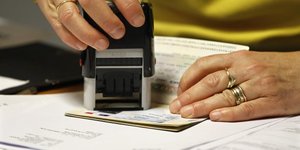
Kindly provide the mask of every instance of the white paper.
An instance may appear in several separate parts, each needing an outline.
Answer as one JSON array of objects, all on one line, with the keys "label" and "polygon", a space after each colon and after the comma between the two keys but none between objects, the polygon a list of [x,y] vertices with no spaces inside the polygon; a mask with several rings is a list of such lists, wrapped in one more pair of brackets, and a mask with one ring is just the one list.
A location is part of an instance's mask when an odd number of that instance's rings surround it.
[{"label": "white paper", "polygon": [[276,119],[271,119],[233,123],[228,123],[205,121],[181,132],[177,133],[127,126],[74,118],[64,116],[65,111],[75,109],[82,109],[82,93],[68,93],[66,94],[45,95],[27,96],[0,96],[0,147],[9,147],[3,143],[9,143],[21,146],[29,147],[32,149],[70,149],[77,150],[88,149],[120,149],[124,150],[128,149],[168,149],[172,150],[188,148],[210,142],[256,127],[276,121]]},{"label": "white paper", "polygon": [[249,47],[241,45],[210,41],[184,38],[169,37],[155,36],[155,51],[156,63],[155,74],[152,80],[152,100],[156,102],[168,104],[172,100],[176,97],[177,88],[180,79],[185,70],[200,57],[216,54],[228,53],[240,50],[249,50]]},{"label": "white paper", "polygon": [[267,149],[298,150],[300,149],[300,116],[296,116],[294,117],[287,117],[272,123],[264,125],[254,129],[245,131],[225,139],[220,140],[201,146],[192,148],[194,150],[203,150],[208,149],[212,150],[235,149],[250,149],[263,150]]},{"label": "white paper", "polygon": [[0,87],[0,91],[6,89],[19,86],[24,85],[30,82],[28,81],[30,80],[20,80],[7,77],[1,76],[0,77],[0,84],[1,82]]}]

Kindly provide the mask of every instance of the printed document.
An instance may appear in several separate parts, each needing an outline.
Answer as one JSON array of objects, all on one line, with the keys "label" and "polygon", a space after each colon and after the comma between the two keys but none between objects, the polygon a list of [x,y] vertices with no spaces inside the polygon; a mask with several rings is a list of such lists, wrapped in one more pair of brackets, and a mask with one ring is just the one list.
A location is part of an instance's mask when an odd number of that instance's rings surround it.
[{"label": "printed document", "polygon": [[261,126],[253,129],[242,132],[233,136],[227,137],[226,139],[218,140],[214,142],[204,145],[198,147],[194,147],[193,150],[202,150],[207,149],[212,150],[235,149],[253,149],[260,150],[271,149],[277,149],[300,150],[300,116],[299,116],[286,117],[272,123]]},{"label": "printed document", "polygon": [[[115,124],[90,120],[73,118],[64,116],[65,111],[75,109],[83,109],[82,104],[82,92],[78,93],[71,93],[47,95],[0,95],[0,149],[5,149],[10,150],[21,149],[66,150],[70,149],[75,150],[89,149],[130,150],[157,150],[175,150],[190,149],[196,146],[204,145],[213,142],[230,137],[243,132],[276,122],[285,118],[266,119],[240,122],[213,122],[209,120],[204,121],[180,132],[168,132],[159,130],[155,130]],[[289,136],[297,134],[286,135],[288,139],[299,139],[299,135],[291,137]],[[299,122],[295,122],[290,129],[297,129]]]},{"label": "printed document", "polygon": [[[167,124],[167,126],[177,126],[180,118],[163,114],[168,112],[168,108],[161,103],[167,104],[172,99],[169,97],[175,97],[176,89],[172,89],[178,83],[180,76],[186,67],[198,58],[186,54],[169,52],[168,51],[179,45],[183,47],[188,46],[183,51],[194,48],[198,50],[195,46],[188,47],[190,40],[178,38],[155,37],[156,44],[161,42],[161,48],[165,44],[170,44],[161,52],[157,52],[157,64],[158,74],[153,78],[154,82],[152,86],[158,97],[152,98],[157,104],[153,106],[153,110],[138,112],[121,112],[117,114],[104,113],[85,110],[82,103],[82,93],[71,93],[47,95],[0,95],[0,149],[14,150],[17,149],[49,149],[53,150],[70,149],[75,150],[92,149],[153,150],[180,150],[184,149],[188,150],[221,149],[288,149],[295,150],[300,148],[300,116],[296,116],[255,120],[239,122],[215,122],[208,120],[197,120],[202,123],[195,124],[191,127],[179,132],[169,132],[116,124],[85,119],[80,119],[72,117],[67,117],[63,114],[71,110],[81,111],[89,115],[106,116],[116,116],[118,120],[131,120],[139,122],[143,125],[148,121],[153,124]],[[171,57],[177,57],[180,56],[185,56],[181,63],[175,61],[171,61]],[[241,49],[247,49],[247,47],[240,46],[236,46],[236,50]],[[175,70],[167,70],[173,66]],[[178,74],[169,72],[176,70]],[[159,92],[164,93],[164,96],[160,96]],[[187,119],[186,121],[191,122],[196,121]],[[170,76],[166,79],[164,75]],[[174,75],[178,75],[173,80]]]}]

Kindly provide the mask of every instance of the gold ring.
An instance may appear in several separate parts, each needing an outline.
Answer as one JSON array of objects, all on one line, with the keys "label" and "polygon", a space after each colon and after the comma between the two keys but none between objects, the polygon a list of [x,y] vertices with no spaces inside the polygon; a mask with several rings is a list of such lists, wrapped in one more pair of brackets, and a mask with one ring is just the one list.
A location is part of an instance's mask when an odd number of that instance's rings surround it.
[{"label": "gold ring", "polygon": [[62,5],[66,3],[71,2],[76,4],[78,2],[75,0],[65,0],[61,2],[56,6],[56,10],[58,11],[58,10]]},{"label": "gold ring", "polygon": [[230,73],[226,67],[225,70],[228,77],[229,82],[228,83],[227,88],[232,88],[235,84],[236,80]]},{"label": "gold ring", "polygon": [[230,89],[230,90],[233,94],[235,98],[236,105],[238,105],[242,103],[247,101],[247,99],[242,88],[240,86],[236,86]]}]

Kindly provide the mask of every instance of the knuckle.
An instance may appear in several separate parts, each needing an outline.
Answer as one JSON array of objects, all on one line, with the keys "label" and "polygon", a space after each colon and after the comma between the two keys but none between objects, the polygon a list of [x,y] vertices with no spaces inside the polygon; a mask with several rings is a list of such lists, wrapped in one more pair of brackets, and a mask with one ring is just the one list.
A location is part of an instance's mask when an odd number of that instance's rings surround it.
[{"label": "knuckle", "polygon": [[114,18],[116,17],[110,17],[112,18],[108,17],[103,17],[100,23],[100,26],[108,33],[112,32],[116,27],[120,27],[121,25],[117,19]]},{"label": "knuckle", "polygon": [[271,87],[275,87],[277,82],[278,82],[278,79],[274,76],[276,75],[267,75],[263,77],[262,77],[260,81],[260,85],[262,86],[266,86],[266,85]]},{"label": "knuckle", "polygon": [[229,110],[227,111],[226,112],[226,118],[225,116],[226,119],[224,120],[229,121],[237,121],[238,120],[238,116],[233,112],[235,111]]},{"label": "knuckle", "polygon": [[259,73],[266,69],[266,66],[258,62],[254,62],[252,61],[250,65],[249,65],[245,68],[245,72],[247,72],[249,74],[254,75]]},{"label": "knuckle", "polygon": [[52,26],[54,30],[55,30],[57,34],[63,42],[68,44],[72,44],[73,40],[74,36],[73,38],[72,35],[66,33],[63,29],[64,28],[62,24],[60,22],[56,21],[52,23]]},{"label": "knuckle", "polygon": [[200,57],[202,58],[197,58],[195,62],[195,65],[201,68],[204,63],[210,58],[207,57]]},{"label": "knuckle", "polygon": [[237,51],[237,52],[230,53],[230,56],[234,57],[238,57],[236,58],[240,57],[245,58],[250,57],[248,56],[252,53],[250,51],[242,50],[241,51]]},{"label": "knuckle", "polygon": [[227,104],[228,106],[232,106],[236,105],[234,96],[233,95],[231,91],[229,90],[224,90],[222,93],[224,100]]},{"label": "knuckle", "polygon": [[74,11],[70,6],[69,8],[67,8],[62,11],[61,12],[59,16],[59,20],[63,23],[65,23],[69,22],[72,18],[75,12]]},{"label": "knuckle", "polygon": [[251,103],[244,103],[240,105],[243,113],[244,113],[244,114],[247,120],[248,117],[248,119],[253,118],[254,115],[255,117],[255,108],[253,104]]},{"label": "knuckle", "polygon": [[200,111],[198,106],[197,108],[197,104],[193,103],[192,105],[193,111],[193,115],[194,117],[198,117],[200,115]]},{"label": "knuckle", "polygon": [[131,7],[132,9],[132,5],[133,7],[136,3],[137,5],[137,1],[133,0],[129,0],[125,3],[124,8],[125,10],[129,10]]},{"label": "knuckle", "polygon": [[207,76],[204,78],[203,78],[202,82],[204,85],[205,86],[208,88],[213,89],[211,88],[215,88],[220,84],[221,80],[220,82],[221,79],[220,74],[219,74],[213,73],[215,74],[211,74]]},{"label": "knuckle", "polygon": [[263,87],[264,89],[264,91],[268,91],[270,95],[274,95],[280,93],[280,88],[278,86],[279,79],[274,75],[266,75],[262,77],[259,82],[260,87]]},{"label": "knuckle", "polygon": [[193,102],[194,112],[195,117],[200,117],[208,115],[211,110],[211,107],[210,109],[207,103],[204,102],[206,101],[203,101],[199,102],[201,101],[194,103]]},{"label": "knuckle", "polygon": [[63,27],[63,26],[60,22],[56,20],[52,20],[51,22],[53,23],[51,24],[54,29],[54,30],[58,31],[62,29]]},{"label": "knuckle", "polygon": [[181,105],[186,105],[190,103],[191,99],[191,93],[187,91],[188,92],[183,93],[182,95],[178,97],[178,101],[179,101]]}]

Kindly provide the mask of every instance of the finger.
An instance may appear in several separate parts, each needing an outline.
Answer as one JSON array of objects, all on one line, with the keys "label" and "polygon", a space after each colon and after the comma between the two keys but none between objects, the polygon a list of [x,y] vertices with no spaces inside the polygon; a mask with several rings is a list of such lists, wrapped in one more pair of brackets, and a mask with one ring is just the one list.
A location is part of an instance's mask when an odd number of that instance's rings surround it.
[{"label": "finger", "polygon": [[171,102],[170,107],[170,111],[173,113],[178,113],[180,109],[184,106],[200,100],[202,100],[214,94],[224,90],[226,87],[228,80],[227,76],[224,70],[220,71],[218,71],[214,73],[210,74],[204,78],[199,82],[184,92],[180,95],[173,101]]},{"label": "finger", "polygon": [[[191,104],[185,106],[180,109],[180,113],[182,117],[187,118],[193,118],[206,116],[212,111],[219,108],[229,107],[236,106],[236,98],[231,90],[227,89],[222,92],[223,93],[216,94],[210,97],[203,100],[199,100]],[[248,81],[238,86],[240,86],[243,90],[245,95],[248,100],[248,101],[254,99],[258,98],[259,96],[257,88],[254,88],[254,86],[247,86],[252,84],[248,82],[252,82],[253,81]]]},{"label": "finger", "polygon": [[[234,70],[230,71],[234,76],[237,71],[238,72],[240,76],[247,76],[247,72],[246,68],[242,67],[243,63],[239,60],[247,57],[244,56],[248,56],[250,52],[246,51],[236,51],[238,52],[234,52],[227,54],[220,54],[208,56],[200,58],[194,63],[188,69],[183,75],[180,81],[178,89],[178,95],[188,89],[199,81],[207,75],[213,72],[227,68],[231,69],[232,68],[241,68],[244,70]],[[248,62],[244,60],[243,60],[246,64]]]},{"label": "finger", "polygon": [[92,0],[79,0],[80,3],[84,9],[95,22],[107,33],[113,38],[115,39],[119,39],[123,37],[125,33],[125,28],[123,24],[120,20],[113,12],[109,7],[105,0],[96,0],[98,1]]},{"label": "finger", "polygon": [[216,121],[241,121],[254,119],[266,117],[279,116],[283,115],[285,114],[280,114],[277,112],[281,112],[281,107],[282,107],[276,100],[272,100],[268,98],[259,98],[248,102],[246,102],[234,107],[224,108],[218,109],[211,112],[209,116],[211,120]]},{"label": "finger", "polygon": [[60,22],[55,19],[55,20],[50,21],[50,23],[52,27],[63,42],[67,44],[69,46],[75,48],[73,49],[81,50],[81,51],[86,49],[87,48],[87,44],[86,44],[82,42],[66,29]]},{"label": "finger", "polygon": [[180,94],[191,87],[191,86],[195,84],[207,75],[214,72],[218,70],[222,70],[225,68],[229,68],[230,64],[226,64],[223,62],[228,62],[226,59],[227,55],[223,54],[218,54],[216,55],[215,55],[204,57],[198,59],[185,71],[180,80],[178,90],[178,95]]},{"label": "finger", "polygon": [[144,13],[142,9],[139,1],[137,0],[114,0],[115,3],[121,12],[128,21],[129,23],[135,27],[139,27],[143,25],[145,21],[145,18]]},{"label": "finger", "polygon": [[216,109],[226,107],[233,106],[235,105],[235,101],[234,97],[229,90],[227,90],[222,93],[222,94],[220,93],[208,98],[204,100],[198,101],[188,105],[184,106],[180,109],[180,115],[184,118],[193,118],[209,116],[207,115],[212,111]]},{"label": "finger", "polygon": [[176,98],[170,105],[170,111],[173,113],[178,113],[180,109],[184,106],[200,100],[202,100],[222,91],[226,88],[229,81],[228,75],[227,74],[225,70],[221,70],[210,74],[205,77],[200,81],[190,88]]},{"label": "finger", "polygon": [[84,18],[80,15],[79,10],[76,4],[70,2],[60,6],[58,10],[58,17],[60,22],[77,38],[84,43],[93,47],[98,50],[103,50],[107,48],[109,43],[106,37],[100,33],[95,29],[88,23],[86,22]]},{"label": "finger", "polygon": [[48,3],[45,1],[37,1],[37,3],[44,15],[56,33],[64,43],[73,48],[79,50],[85,50],[87,47],[87,45],[82,42],[69,32],[58,20],[58,15],[57,15],[55,7],[53,3]]}]

